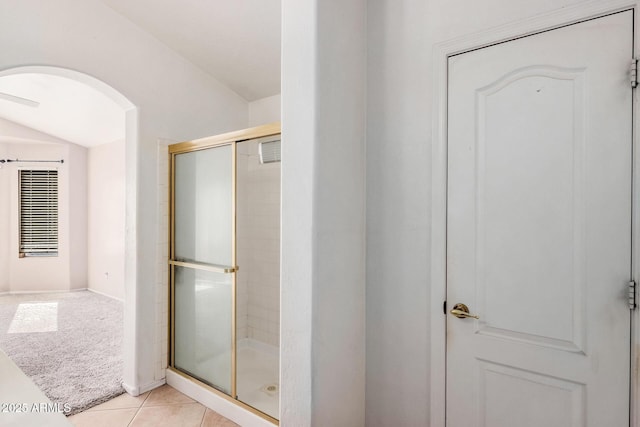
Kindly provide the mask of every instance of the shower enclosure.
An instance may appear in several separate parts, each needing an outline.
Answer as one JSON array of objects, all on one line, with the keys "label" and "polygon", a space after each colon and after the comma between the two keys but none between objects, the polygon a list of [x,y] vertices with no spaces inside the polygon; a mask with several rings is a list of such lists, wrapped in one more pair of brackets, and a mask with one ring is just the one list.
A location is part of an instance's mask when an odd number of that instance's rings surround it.
[{"label": "shower enclosure", "polygon": [[170,368],[215,393],[277,423],[279,405],[279,315],[280,177],[280,126],[274,124],[170,146],[170,260]]}]

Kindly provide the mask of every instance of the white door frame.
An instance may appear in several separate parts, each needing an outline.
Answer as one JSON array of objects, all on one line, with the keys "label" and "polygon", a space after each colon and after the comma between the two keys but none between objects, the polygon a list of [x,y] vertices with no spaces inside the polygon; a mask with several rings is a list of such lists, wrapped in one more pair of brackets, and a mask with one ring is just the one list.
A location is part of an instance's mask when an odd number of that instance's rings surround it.
[{"label": "white door frame", "polygon": [[[447,63],[450,56],[472,50],[613,13],[632,9],[634,13],[634,55],[637,59],[639,50],[638,11],[640,0],[592,0],[485,31],[444,42],[435,46],[433,61],[434,84],[433,91],[432,172],[431,264],[431,338],[430,367],[431,377],[430,400],[430,427],[445,427],[446,371],[446,316],[443,312],[443,303],[446,299],[446,252],[447,182]],[[633,154],[633,233],[632,240],[633,252],[632,269],[633,277],[637,282],[640,275],[640,260],[638,256],[640,241],[640,188],[640,141],[635,130],[640,128],[640,119],[637,113],[633,115]],[[630,427],[640,427],[640,382],[638,376],[640,350],[635,348],[640,341],[640,308],[632,313],[631,338],[631,359],[634,363],[631,370]],[[638,88],[633,95],[633,112],[639,111]]]}]

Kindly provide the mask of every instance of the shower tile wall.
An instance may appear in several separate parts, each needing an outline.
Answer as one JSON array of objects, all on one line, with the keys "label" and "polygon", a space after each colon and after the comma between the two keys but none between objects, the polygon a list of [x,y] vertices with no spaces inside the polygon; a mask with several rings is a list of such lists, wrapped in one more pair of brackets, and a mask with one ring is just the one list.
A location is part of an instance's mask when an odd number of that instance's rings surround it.
[{"label": "shower tile wall", "polygon": [[237,339],[250,338],[274,346],[279,346],[279,292],[280,214],[280,163],[259,164],[258,142],[244,142],[238,144],[237,171],[237,263],[240,268],[237,275]]}]

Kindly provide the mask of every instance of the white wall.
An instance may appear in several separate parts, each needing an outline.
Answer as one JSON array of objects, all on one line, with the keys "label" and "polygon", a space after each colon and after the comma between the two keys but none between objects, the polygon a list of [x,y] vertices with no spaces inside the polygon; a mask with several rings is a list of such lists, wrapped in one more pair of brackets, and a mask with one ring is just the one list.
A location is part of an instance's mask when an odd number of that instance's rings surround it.
[{"label": "white wall", "polygon": [[161,355],[157,351],[155,329],[158,317],[156,277],[161,269],[156,258],[158,200],[156,188],[157,172],[157,141],[162,137],[180,141],[203,137],[246,127],[248,119],[247,102],[204,72],[97,0],[10,0],[0,2],[0,70],[29,64],[48,65],[71,69],[93,76],[115,89],[137,107],[137,112],[127,116],[138,121],[137,127],[130,119],[127,126],[128,141],[139,141],[126,147],[126,182],[127,206],[126,239],[129,250],[126,261],[125,316],[124,350],[125,354],[124,382],[128,390],[136,392],[157,384]]},{"label": "white wall", "polygon": [[431,189],[431,143],[433,66],[432,57],[434,45],[440,42],[530,17],[579,2],[572,0],[531,0],[523,1],[492,0],[480,2],[468,0],[453,2],[445,0],[370,0],[368,4],[367,169],[367,354],[366,423],[367,427],[429,425],[431,313],[442,309],[442,301],[430,301]]},{"label": "white wall", "polygon": [[282,78],[282,216],[281,365],[281,424],[285,426],[317,426],[354,427],[364,425],[365,297],[365,199],[365,98],[366,4],[364,0],[335,1],[307,0],[284,0],[282,4],[283,15]]},{"label": "white wall", "polygon": [[[0,241],[0,292],[18,291],[67,290],[76,287],[77,282],[86,279],[86,272],[83,265],[83,254],[78,254],[79,258],[73,259],[73,251],[86,252],[84,223],[85,219],[84,207],[76,213],[75,208],[83,203],[84,193],[70,195],[72,183],[67,184],[69,176],[76,181],[84,182],[85,149],[60,139],[7,120],[0,119],[0,159],[45,159],[50,158],[56,160],[65,159],[67,164],[30,164],[35,167],[52,166],[61,169],[59,180],[62,187],[59,201],[61,210],[60,225],[63,229],[68,230],[69,217],[73,215],[72,227],[67,235],[63,236],[61,242],[61,257],[46,260],[18,259],[17,247],[17,191],[18,167],[26,167],[30,165],[26,163],[6,163],[0,166],[0,233],[3,237]],[[40,277],[31,277],[34,263],[47,268],[44,272],[40,271]],[[76,249],[69,242],[73,239],[80,238]],[[48,277],[50,274],[54,281],[43,281],[41,277]]]},{"label": "white wall", "polygon": [[69,286],[70,290],[79,289],[86,289],[88,280],[88,242],[87,238],[88,216],[88,196],[87,173],[88,167],[87,162],[88,150],[84,147],[74,144],[68,144],[65,162],[68,166],[69,180],[69,252],[70,256],[69,269]]},{"label": "white wall", "polygon": [[315,1],[282,0],[282,160],[281,300],[280,397],[280,423],[284,426],[310,426],[313,413],[312,394],[312,375],[314,368],[312,360],[313,296],[313,254],[314,232],[313,214],[314,170],[314,144],[316,126],[314,105],[316,98],[315,87],[316,71],[315,67],[316,25]]},{"label": "white wall", "polygon": [[[6,238],[0,242],[3,247],[5,271],[9,281],[4,287],[6,291],[15,292],[50,291],[65,291],[86,286],[86,192],[83,192],[86,173],[86,149],[70,143],[47,143],[47,141],[61,141],[41,133],[42,143],[23,142],[1,143],[4,158],[32,160],[64,160],[64,164],[54,163],[5,163],[0,170],[0,186],[9,190],[0,194],[0,203],[6,207],[0,212],[6,219],[0,218],[0,223],[9,223],[5,226]],[[19,168],[54,168],[58,170],[59,188],[58,196],[59,246],[58,257],[18,257],[19,238],[18,195],[18,172]],[[3,140],[11,140],[5,136]]]},{"label": "white wall", "polygon": [[252,127],[270,123],[281,121],[281,94],[276,95],[260,99],[253,101],[248,104],[248,113],[249,117],[247,126]]},{"label": "white wall", "polygon": [[454,20],[445,4],[445,10],[430,10],[429,2],[413,0],[373,0],[368,3],[367,170],[367,299],[366,424],[371,427],[428,425],[429,357],[429,266],[430,180],[429,109],[431,104],[428,60],[432,51],[429,39],[430,11],[443,21]]},{"label": "white wall", "polygon": [[[84,289],[88,288],[122,300],[124,292],[124,180],[124,140],[89,149],[73,144],[9,121],[0,119],[0,141],[8,141],[0,144],[0,158],[44,159],[65,160],[64,164],[4,164],[0,172],[0,233],[5,236],[0,245],[0,271],[6,272],[0,280],[0,292],[7,291],[17,292]],[[42,165],[57,167],[60,171],[60,256],[53,258],[30,258],[18,259],[14,244],[17,234],[14,218],[17,207],[17,171],[19,167],[45,167]]]},{"label": "white wall", "polygon": [[125,226],[125,140],[120,140],[90,148],[88,152],[88,172],[87,176],[88,194],[88,281],[87,286],[90,290],[122,300],[124,295]]}]

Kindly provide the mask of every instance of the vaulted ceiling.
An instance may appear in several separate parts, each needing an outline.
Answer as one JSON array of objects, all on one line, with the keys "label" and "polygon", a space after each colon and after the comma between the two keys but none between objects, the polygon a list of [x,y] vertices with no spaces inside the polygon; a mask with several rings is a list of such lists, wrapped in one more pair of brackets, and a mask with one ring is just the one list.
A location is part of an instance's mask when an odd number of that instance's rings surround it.
[{"label": "vaulted ceiling", "polygon": [[280,93],[280,41],[281,11],[280,0],[101,0],[107,5],[212,75],[247,100],[251,101]]},{"label": "vaulted ceiling", "polygon": [[[249,102],[280,93],[280,41],[281,11],[280,0],[99,0],[234,91]],[[111,101],[92,88],[65,78],[48,75],[18,74],[0,77],[0,117],[81,145],[94,146],[124,137],[124,123],[122,110]],[[4,93],[36,101],[40,105],[9,98]]]},{"label": "vaulted ceiling", "polygon": [[120,106],[97,90],[87,85],[68,78],[53,75],[36,73],[19,73],[0,77],[0,117],[30,128],[49,134],[61,139],[89,147],[124,139],[125,131],[125,114]]}]

